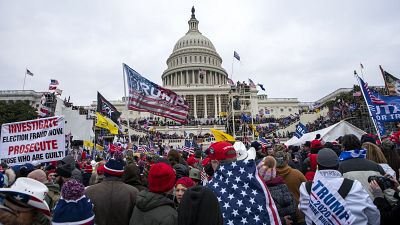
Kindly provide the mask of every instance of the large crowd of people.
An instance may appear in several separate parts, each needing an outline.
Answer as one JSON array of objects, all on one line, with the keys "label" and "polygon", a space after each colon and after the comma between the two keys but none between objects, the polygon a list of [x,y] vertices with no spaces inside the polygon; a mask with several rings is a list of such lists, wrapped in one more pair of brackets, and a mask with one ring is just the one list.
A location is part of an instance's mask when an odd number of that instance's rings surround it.
[{"label": "large crowd of people", "polygon": [[[286,146],[279,144],[268,147],[255,141],[247,148],[239,142],[218,141],[204,151],[197,149],[193,154],[173,149],[161,153],[141,154],[129,149],[121,148],[110,150],[104,158],[98,156],[92,159],[88,151],[76,158],[70,155],[61,160],[47,163],[12,166],[2,163],[0,170],[0,223],[5,225],[14,224],[97,224],[112,225],[163,224],[167,225],[188,224],[216,225],[221,224],[256,224],[260,223],[293,225],[298,224],[324,224],[367,224],[396,224],[400,212],[399,197],[399,181],[400,162],[399,149],[395,142],[388,140],[378,143],[372,135],[364,135],[361,139],[351,134],[339,138],[337,142],[324,142],[319,136],[301,146]],[[263,193],[272,198],[265,201],[252,197]],[[264,188],[251,183],[256,180],[262,183]]]}]

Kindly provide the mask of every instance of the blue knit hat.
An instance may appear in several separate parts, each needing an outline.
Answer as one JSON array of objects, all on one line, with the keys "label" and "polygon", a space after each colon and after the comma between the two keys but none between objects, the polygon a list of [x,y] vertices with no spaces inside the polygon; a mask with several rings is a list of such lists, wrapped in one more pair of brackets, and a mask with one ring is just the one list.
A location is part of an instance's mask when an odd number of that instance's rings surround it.
[{"label": "blue knit hat", "polygon": [[53,211],[53,218],[52,225],[93,225],[94,221],[93,204],[89,201],[91,200],[84,195],[84,185],[77,181],[72,179],[63,184],[61,192],[61,197]]},{"label": "blue knit hat", "polygon": [[123,156],[122,152],[118,151],[117,150],[114,154],[113,158],[111,159],[105,164],[104,169],[105,174],[108,175],[113,176],[120,177],[123,175],[124,171],[124,167]]}]

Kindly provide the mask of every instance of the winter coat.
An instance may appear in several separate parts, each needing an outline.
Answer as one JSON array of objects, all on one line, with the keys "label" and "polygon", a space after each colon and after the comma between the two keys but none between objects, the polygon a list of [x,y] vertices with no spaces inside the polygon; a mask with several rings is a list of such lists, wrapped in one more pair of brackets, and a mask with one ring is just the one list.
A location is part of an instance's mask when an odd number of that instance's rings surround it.
[{"label": "winter coat", "polygon": [[83,173],[82,178],[82,182],[85,187],[89,186],[90,181],[92,174],[93,173]]},{"label": "winter coat", "polygon": [[223,218],[219,203],[217,198],[213,191],[206,187],[200,186],[195,186],[187,190],[186,190],[184,194],[178,209],[178,219],[179,225],[223,225]]},{"label": "winter coat", "polygon": [[147,190],[143,190],[138,194],[137,198],[137,202],[130,219],[129,225],[178,225],[178,214],[174,207],[174,202],[163,194],[155,193],[151,192]]},{"label": "winter coat", "polygon": [[[380,215],[379,211],[372,201],[365,189],[360,182],[354,181],[350,191],[345,198],[346,206],[351,213],[356,218],[352,225],[379,225],[380,219]],[[341,186],[344,179],[338,171],[332,170],[323,170],[326,171],[333,171],[335,172],[325,173],[329,175],[325,175],[319,171],[316,172],[324,175],[325,179],[323,180],[332,188],[331,192],[337,192]],[[312,223],[311,217],[307,216],[308,211],[310,207],[310,196],[306,189],[305,183],[303,183],[300,188],[301,195],[300,200],[299,208],[306,216],[306,223],[311,225]]]},{"label": "winter coat", "polygon": [[120,178],[114,177],[105,177],[104,181],[98,184],[93,185],[86,188],[85,193],[94,205],[95,223],[97,225],[128,225],[134,206],[135,206],[138,190],[135,188],[122,182]]},{"label": "winter coat", "polygon": [[142,183],[140,177],[139,170],[136,164],[132,163],[130,163],[124,167],[124,173],[122,177],[122,181],[125,183],[130,185],[138,189],[139,192],[143,190],[147,189]]},{"label": "winter coat", "polygon": [[[344,178],[347,178],[353,180],[358,180],[365,187],[369,187],[368,177],[371,176],[383,176],[385,173],[381,166],[378,164],[372,161],[362,158],[351,158],[353,159],[348,159],[340,162],[339,165],[338,171],[342,173]],[[369,188],[365,188],[369,194],[372,200],[374,197]]]},{"label": "winter coat", "polygon": [[287,215],[291,216],[291,218],[295,223],[296,215],[296,209],[297,205],[295,200],[293,196],[290,192],[282,177],[278,176],[270,180],[265,182],[269,190],[277,208],[282,224],[285,225],[285,221],[284,216],[288,216]]},{"label": "winter coat", "polygon": [[67,164],[71,165],[71,169],[72,167],[73,169],[71,173],[71,178],[80,181],[78,182],[82,182],[82,172],[77,168],[75,167],[76,163],[74,159],[71,155],[68,155],[61,160],[63,164]]},{"label": "winter coat", "polygon": [[[302,182],[306,182],[307,181],[305,177],[301,172],[286,165],[286,166],[279,168],[277,168],[277,175],[282,177],[285,181],[285,183],[287,186],[289,190],[293,195],[297,205],[299,202],[300,193],[299,189]],[[297,209],[297,212],[296,219],[298,223],[300,223],[304,222],[304,216],[300,214],[300,213]]]},{"label": "winter coat", "polygon": [[[397,224],[398,222],[400,211],[400,204],[395,204],[397,205],[391,206],[389,203],[384,197],[376,197],[374,200],[374,204],[376,205],[380,212],[381,216],[381,225],[386,225]],[[394,197],[399,200],[399,196],[397,192]]]},{"label": "winter coat", "polygon": [[61,191],[59,186],[58,184],[50,183],[45,183],[46,187],[50,190],[49,191],[45,197],[45,200],[48,205],[50,209],[50,210],[54,210],[53,209],[58,201],[61,195]]}]

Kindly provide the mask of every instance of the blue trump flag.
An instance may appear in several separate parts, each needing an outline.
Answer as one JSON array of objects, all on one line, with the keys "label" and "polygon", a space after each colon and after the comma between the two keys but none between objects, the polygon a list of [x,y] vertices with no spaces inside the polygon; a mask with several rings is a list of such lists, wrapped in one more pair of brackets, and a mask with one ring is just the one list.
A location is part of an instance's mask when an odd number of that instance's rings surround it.
[{"label": "blue trump flag", "polygon": [[258,174],[254,160],[245,160],[225,164],[221,164],[215,173],[212,180],[206,185],[216,194],[224,219],[224,224],[228,225],[241,224],[266,224],[277,225],[281,223],[277,209],[269,191],[265,183]]},{"label": "blue trump flag", "polygon": [[296,136],[299,140],[306,132],[307,134],[307,128],[301,123],[300,123],[296,126],[296,130],[294,136]]},{"label": "blue trump flag", "polygon": [[385,134],[385,130],[384,125],[385,122],[391,122],[400,121],[400,96],[385,96],[381,95],[368,87],[368,84],[363,81],[357,74],[356,76],[360,84],[360,87],[362,91],[363,95],[368,107],[370,115],[374,122],[378,131],[381,136]]}]

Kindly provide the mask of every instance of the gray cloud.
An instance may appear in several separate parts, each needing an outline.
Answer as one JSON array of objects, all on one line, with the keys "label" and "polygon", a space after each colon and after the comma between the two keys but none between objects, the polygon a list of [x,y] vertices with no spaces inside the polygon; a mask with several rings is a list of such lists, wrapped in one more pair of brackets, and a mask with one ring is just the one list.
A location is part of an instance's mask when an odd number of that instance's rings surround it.
[{"label": "gray cloud", "polygon": [[347,1],[343,0],[335,1],[238,1],[129,1],[65,1],[59,2],[44,0],[40,1],[0,1],[0,89],[22,89],[25,66],[35,73],[35,77],[28,77],[26,89],[46,90],[50,78],[58,79],[64,96],[69,96],[77,104],[86,105],[96,98],[96,91],[100,91],[107,99],[120,99],[123,95],[122,62],[126,63],[149,79],[161,84],[161,74],[166,68],[165,62],[177,40],[187,32],[191,5],[196,5],[196,16],[200,21],[199,30],[213,42],[224,61],[223,67],[231,74],[232,54],[235,49],[240,55],[242,62],[235,62],[233,79],[242,81],[251,78],[256,82],[263,83],[270,97],[297,97],[302,101],[314,101],[341,87],[350,87],[356,83],[351,71],[358,69],[360,61],[365,65],[365,79],[372,85],[382,85],[383,81],[378,68],[379,64],[395,75],[400,76],[399,52],[400,42],[400,16],[397,11],[400,7],[400,2],[395,0],[379,1],[367,0]]}]

